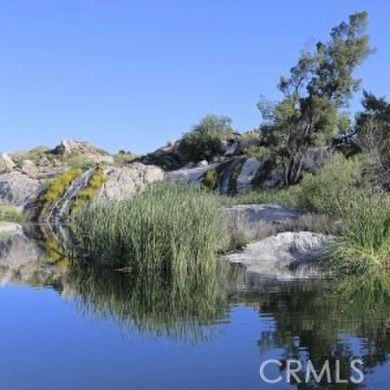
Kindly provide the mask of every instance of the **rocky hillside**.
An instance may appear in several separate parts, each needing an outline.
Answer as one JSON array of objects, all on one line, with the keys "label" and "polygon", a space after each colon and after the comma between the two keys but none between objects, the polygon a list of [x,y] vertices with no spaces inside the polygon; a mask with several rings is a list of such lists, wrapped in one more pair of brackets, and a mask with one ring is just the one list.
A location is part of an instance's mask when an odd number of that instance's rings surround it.
[{"label": "rocky hillside", "polygon": [[[57,222],[66,218],[81,205],[99,199],[122,199],[130,196],[149,183],[166,179],[172,181],[201,186],[225,194],[233,195],[257,188],[277,188],[283,186],[283,170],[269,151],[262,144],[261,136],[256,131],[242,135],[233,133],[230,138],[222,140],[218,148],[213,150],[213,155],[199,161],[190,161],[183,152],[180,141],[172,143],[147,155],[135,158],[129,153],[123,151],[114,156],[86,142],[65,140],[53,149],[39,147],[27,152],[5,153],[0,154],[0,204],[23,208],[26,218],[34,221]],[[332,148],[310,149],[304,160],[304,170],[310,172],[317,170],[332,153]]]}]

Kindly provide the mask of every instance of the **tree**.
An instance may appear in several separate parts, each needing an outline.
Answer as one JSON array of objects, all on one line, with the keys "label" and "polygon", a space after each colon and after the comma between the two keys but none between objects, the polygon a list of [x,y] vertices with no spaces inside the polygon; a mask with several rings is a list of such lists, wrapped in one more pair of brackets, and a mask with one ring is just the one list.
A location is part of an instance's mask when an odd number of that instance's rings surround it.
[{"label": "tree", "polygon": [[222,147],[223,140],[231,137],[233,133],[232,122],[230,118],[223,116],[207,115],[189,132],[184,134],[184,135],[180,141],[179,148],[180,151],[187,160],[198,162],[205,159],[209,159],[214,156],[219,155]]},{"label": "tree", "polygon": [[357,114],[356,119],[356,126],[357,140],[358,144],[363,151],[369,155],[369,166],[371,169],[371,177],[381,185],[390,189],[390,103],[383,97],[379,98],[365,90],[363,93],[364,97],[362,103],[364,111]]},{"label": "tree", "polygon": [[286,185],[297,183],[301,176],[304,155],[310,147],[324,145],[334,136],[341,121],[337,111],[343,107],[347,106],[349,100],[358,89],[361,81],[353,77],[353,72],[371,52],[369,45],[369,37],[364,34],[368,16],[366,12],[361,12],[350,15],[348,23],[342,22],[331,30],[331,40],[325,43],[318,42],[313,53],[307,52],[303,53],[295,66],[291,68],[289,77],[282,77],[278,86],[284,97],[281,102],[275,104],[270,114],[270,106],[261,102],[259,107],[268,123],[272,122],[271,130],[277,151],[281,158],[283,163]]}]

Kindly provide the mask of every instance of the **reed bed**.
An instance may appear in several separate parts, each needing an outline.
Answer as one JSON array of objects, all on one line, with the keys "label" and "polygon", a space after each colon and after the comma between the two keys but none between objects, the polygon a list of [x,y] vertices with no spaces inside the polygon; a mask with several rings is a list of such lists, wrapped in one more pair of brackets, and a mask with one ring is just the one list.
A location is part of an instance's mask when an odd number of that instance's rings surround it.
[{"label": "reed bed", "polygon": [[200,189],[165,182],[152,185],[130,199],[119,201],[106,201],[84,209],[74,217],[74,230],[78,243],[75,247],[75,256],[79,259],[92,263],[99,263],[117,268],[124,268],[147,275],[147,274],[162,273],[175,276],[193,275],[214,270],[217,252],[224,244],[227,234],[219,222],[218,215],[218,197]]}]

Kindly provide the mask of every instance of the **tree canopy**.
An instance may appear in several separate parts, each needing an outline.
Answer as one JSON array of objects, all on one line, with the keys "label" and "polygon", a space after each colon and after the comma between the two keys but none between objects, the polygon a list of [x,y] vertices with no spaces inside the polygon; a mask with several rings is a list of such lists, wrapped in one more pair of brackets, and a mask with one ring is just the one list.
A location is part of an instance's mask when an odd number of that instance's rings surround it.
[{"label": "tree canopy", "polygon": [[359,12],[349,16],[348,22],[343,22],[331,29],[330,41],[317,43],[313,52],[306,52],[302,53],[296,65],[292,67],[288,77],[281,77],[278,87],[284,97],[279,103],[271,105],[263,100],[258,105],[267,124],[267,128],[273,133],[272,139],[278,153],[282,158],[285,175],[285,185],[293,184],[300,180],[304,155],[310,147],[322,145],[328,141],[337,132],[340,127],[345,127],[345,122],[341,120],[338,111],[347,105],[350,99],[360,86],[360,80],[353,76],[354,71],[372,51],[369,45],[369,38],[365,33],[368,16],[367,12]]}]

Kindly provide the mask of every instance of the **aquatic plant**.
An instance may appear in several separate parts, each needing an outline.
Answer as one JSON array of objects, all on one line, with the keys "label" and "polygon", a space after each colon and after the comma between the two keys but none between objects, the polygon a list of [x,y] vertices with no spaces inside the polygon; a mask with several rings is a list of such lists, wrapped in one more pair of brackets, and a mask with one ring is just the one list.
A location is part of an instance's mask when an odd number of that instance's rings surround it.
[{"label": "aquatic plant", "polygon": [[348,273],[368,273],[378,271],[390,272],[390,196],[386,193],[379,191],[378,192],[366,190],[354,195],[350,201],[343,220],[343,229],[341,237],[337,238],[329,263],[337,272]]},{"label": "aquatic plant", "polygon": [[83,210],[74,217],[75,235],[78,241],[75,256],[91,263],[100,263],[118,268],[127,268],[143,274],[161,273],[175,275],[193,275],[212,271],[215,267],[215,256],[226,240],[227,235],[218,218],[218,199],[215,195],[199,189],[177,184],[163,182],[151,185],[143,192],[137,194],[131,199],[119,201],[105,201]]}]

